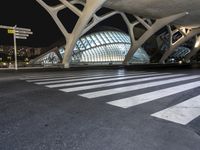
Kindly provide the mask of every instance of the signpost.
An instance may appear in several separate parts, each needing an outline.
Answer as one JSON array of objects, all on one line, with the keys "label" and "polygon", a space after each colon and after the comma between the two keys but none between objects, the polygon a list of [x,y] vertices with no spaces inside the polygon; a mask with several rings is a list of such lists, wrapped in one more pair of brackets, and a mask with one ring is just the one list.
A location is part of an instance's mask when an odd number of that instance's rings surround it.
[{"label": "signpost", "polygon": [[30,30],[32,29],[24,28],[20,28],[16,26],[13,27],[0,25],[0,29],[6,29],[8,33],[9,34],[13,34],[14,43],[14,47],[15,63],[15,70],[18,70],[17,57],[17,44],[16,39],[24,39],[24,40],[28,38],[30,34],[31,35],[34,33]]}]

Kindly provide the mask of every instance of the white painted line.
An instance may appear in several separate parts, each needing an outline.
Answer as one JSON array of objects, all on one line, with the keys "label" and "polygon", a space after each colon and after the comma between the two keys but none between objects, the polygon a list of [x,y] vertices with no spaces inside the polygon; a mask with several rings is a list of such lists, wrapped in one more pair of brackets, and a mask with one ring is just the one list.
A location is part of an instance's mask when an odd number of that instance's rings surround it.
[{"label": "white painted line", "polygon": [[200,94],[199,96],[192,98],[186,101],[171,107],[156,113],[152,114],[151,116],[152,116],[169,121],[177,123],[184,125],[186,125],[196,118],[200,116]]},{"label": "white painted line", "polygon": [[[23,80],[37,80],[50,78],[59,77],[57,78],[64,77],[62,78],[67,77],[75,77],[88,76],[92,77],[90,76],[101,76],[113,74],[120,75],[127,74],[123,72],[106,72],[106,74],[101,72],[97,72],[93,73],[81,73],[81,76],[80,73],[70,73],[70,74],[68,73],[64,74],[66,73],[60,74],[42,74],[28,75],[24,75],[24,77],[20,79]],[[135,73],[133,74],[138,73],[156,73],[154,72],[150,72],[138,71],[136,72],[132,72],[132,74]]]},{"label": "white painted line", "polygon": [[[89,75],[84,75],[82,76],[71,76],[57,77],[53,77],[49,78],[41,79],[27,80],[27,82],[41,82],[52,81],[61,80],[74,79],[78,79],[88,77]],[[106,75],[91,75],[89,76],[92,77],[100,77],[101,76],[101,77]]]},{"label": "white painted line", "polygon": [[49,79],[53,78],[51,79],[56,78],[63,78],[74,77],[76,76],[70,76],[64,75],[62,76],[51,76],[45,77],[31,78],[20,78],[20,80],[26,80],[28,82],[36,82],[38,80],[44,80]]},{"label": "white painted line", "polygon": [[36,82],[36,84],[40,85],[55,84],[60,85],[57,83],[62,83],[73,82],[77,82],[87,80],[103,79],[107,78],[118,77],[122,77],[126,75],[111,75],[113,76],[109,75],[107,76],[89,77],[76,79],[72,79],[60,80],[53,81],[41,82]]},{"label": "white painted line", "polygon": [[[168,78],[172,77],[176,77],[183,76],[183,74],[180,74],[176,75],[169,75],[159,76],[144,78],[134,79],[137,77],[132,77],[132,80],[128,80],[115,82],[109,83],[98,84],[85,86],[74,87],[70,88],[60,89],[60,91],[68,92],[72,92],[84,90],[99,88],[106,87],[114,86],[119,85],[134,83],[146,81],[149,81]],[[143,77],[145,77],[144,75]]]},{"label": "white painted line", "polygon": [[56,77],[50,76],[52,77],[45,78],[31,79],[26,80],[28,79],[25,80],[28,82],[41,82],[45,81],[43,82],[48,81],[58,80],[61,79],[59,80],[64,79],[71,79],[76,78],[78,77],[70,76],[59,76],[61,77],[57,76]]},{"label": "white painted line", "polygon": [[127,108],[139,105],[145,103],[149,102],[165,97],[169,96],[182,92],[199,87],[200,87],[200,81],[196,81],[198,82],[192,82],[187,84],[183,84],[181,85],[168,88],[165,89],[152,92],[139,95],[126,98],[113,101],[107,103],[111,105],[123,108]]},{"label": "white painted line", "polygon": [[[34,76],[26,76],[22,78],[25,80],[39,80],[42,79],[40,80],[44,79],[53,78],[57,78],[64,77],[62,78],[67,77],[76,77],[81,75],[76,73],[77,74],[66,74],[62,73],[64,74],[53,74],[43,75],[39,74]],[[91,75],[89,76],[98,75],[102,75],[97,73],[98,74],[92,74],[82,73],[81,76],[86,76]]]},{"label": "white painted line", "polygon": [[[87,75],[89,74],[85,75],[83,74],[80,76],[81,75],[77,76],[69,76],[55,77],[52,76],[51,78],[47,78],[35,79],[27,80],[27,82],[41,82],[52,81],[61,80],[74,79],[78,79],[88,77],[92,78],[90,77],[99,77],[106,76],[110,76],[110,74],[97,74]],[[133,74],[114,74],[113,77],[114,75],[119,76],[119,75],[123,76],[142,74],[150,74],[148,73],[137,73]]]},{"label": "white painted line", "polygon": [[37,74],[39,75],[31,76],[24,76],[23,79],[26,80],[34,80],[47,78],[52,77],[62,77],[69,76],[73,76],[75,75],[67,74],[51,74],[45,75]]},{"label": "white painted line", "polygon": [[[200,78],[200,76],[188,76],[190,77],[186,76],[188,77],[181,77],[177,78],[173,79],[169,79],[161,81],[155,81],[147,83],[142,84],[134,85],[123,87],[111,89],[106,90],[98,91],[87,93],[81,94],[80,96],[88,98],[95,98],[105,96],[116,94],[132,91],[137,90],[153,87],[162,85],[167,84],[183,81],[199,78]],[[152,79],[156,79],[156,78],[150,78]],[[173,75],[170,76],[173,77]],[[176,77],[175,74],[174,77]],[[143,82],[145,80],[144,78]],[[148,78],[147,82],[149,80]],[[157,80],[158,79],[160,78],[157,78]],[[178,75],[176,76],[178,77]],[[169,75],[168,77],[170,77]],[[161,77],[160,79],[162,79]]]},{"label": "white painted line", "polygon": [[94,80],[88,81],[78,82],[68,83],[60,84],[48,85],[45,87],[54,88],[61,87],[74,86],[78,85],[91,84],[104,82],[113,81],[128,79],[135,78],[146,77],[159,75],[161,74],[152,74],[154,75],[150,74],[152,75],[138,75],[125,77],[121,76],[123,77],[118,76],[120,77],[108,78],[109,79],[102,78],[104,79],[100,78],[95,78],[100,80]]}]

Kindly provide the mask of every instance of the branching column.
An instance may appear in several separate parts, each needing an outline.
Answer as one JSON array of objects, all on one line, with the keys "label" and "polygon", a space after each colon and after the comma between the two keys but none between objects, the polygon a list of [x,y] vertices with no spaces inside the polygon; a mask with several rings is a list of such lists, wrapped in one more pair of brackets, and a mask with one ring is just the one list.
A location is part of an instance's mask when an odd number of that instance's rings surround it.
[{"label": "branching column", "polygon": [[[88,23],[92,17],[95,12],[100,9],[106,0],[86,0],[85,4],[81,1],[75,1],[59,0],[61,4],[60,4],[56,6],[50,6],[46,4],[43,0],[36,0],[39,4],[45,8],[54,20],[59,28],[63,34],[66,40],[65,52],[63,60],[63,64],[65,68],[69,68],[69,65],[71,58],[73,50],[77,41],[80,37],[85,28],[87,27]],[[66,8],[67,8],[69,9],[79,17],[79,18],[72,32],[70,33],[68,32],[58,17],[58,12]],[[78,8],[73,5],[78,3],[79,3],[85,6],[84,7],[83,11],[79,10]]]},{"label": "branching column", "polygon": [[[158,19],[153,23],[144,18],[141,18],[137,16],[134,17],[138,20],[135,22],[130,22],[128,18],[124,15],[122,15],[128,27],[130,35],[131,35],[132,45],[128,53],[125,58],[124,63],[125,64],[126,64],[130,61],[132,57],[138,49],[139,48],[154,34],[162,28],[172,22],[184,16],[189,13],[182,13],[178,14],[166,17],[159,19]],[[142,24],[146,29],[145,33],[138,39],[136,39],[134,34],[133,30],[137,24]]]},{"label": "branching column", "polygon": [[173,37],[176,32],[173,32],[170,26],[168,26],[169,33],[170,37],[169,48],[170,49],[166,50],[164,54],[160,60],[161,65],[162,64],[166,63],[165,62],[172,53],[180,46],[192,38],[196,35],[200,33],[200,28],[188,29],[180,27],[178,27],[179,32],[183,35],[175,42],[173,42]]}]

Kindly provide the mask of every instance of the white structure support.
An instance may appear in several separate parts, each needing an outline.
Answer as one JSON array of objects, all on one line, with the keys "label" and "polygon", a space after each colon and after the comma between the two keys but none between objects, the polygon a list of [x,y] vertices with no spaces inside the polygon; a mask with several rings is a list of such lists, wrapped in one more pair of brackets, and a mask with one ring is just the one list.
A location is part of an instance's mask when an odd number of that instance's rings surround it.
[{"label": "white structure support", "polygon": [[101,16],[97,16],[94,12],[93,16],[92,20],[93,19],[91,23],[86,27],[82,33],[82,35],[89,31],[91,29],[99,23],[115,15],[120,14],[121,14],[121,13],[117,11],[114,11],[110,12]]},{"label": "white structure support", "polygon": [[190,63],[190,59],[197,54],[200,50],[200,36],[196,36],[195,43],[193,48],[190,53],[185,56],[185,62]]},{"label": "white structure support", "polygon": [[[120,14],[124,20],[127,25],[132,41],[132,45],[124,61],[124,64],[127,64],[137,50],[154,34],[163,27],[176,20],[184,16],[189,13],[182,13],[158,19],[153,23],[150,19],[142,18],[138,16],[132,16],[136,18],[136,22],[131,22],[125,14],[125,13],[120,12],[116,11],[113,11],[101,16],[97,16],[96,13],[102,6],[105,2],[107,0],[86,0],[85,3],[83,1],[77,0],[70,1],[64,0],[59,0],[61,4],[60,4],[56,6],[50,6],[46,4],[43,0],[36,0],[39,4],[45,8],[52,17],[63,34],[66,40],[66,43],[65,52],[63,60],[63,64],[66,69],[67,67],[68,69],[71,58],[73,50],[78,39],[96,25],[104,20],[117,14]],[[69,9],[79,17],[79,18],[72,32],[73,33],[69,33],[64,26],[57,16],[58,12],[66,8],[67,8]],[[133,30],[137,24],[141,24],[146,28],[146,32],[137,40],[135,37]],[[79,10],[75,5],[76,4],[80,4],[84,6],[84,7],[83,11]]]},{"label": "white structure support", "polygon": [[[63,64],[65,68],[68,68],[73,50],[77,41],[80,37],[85,28],[87,27],[88,23],[97,10],[99,10],[102,6],[106,0],[86,0],[85,5],[83,2],[79,1],[70,1],[70,2],[66,0],[58,0],[62,3],[60,5],[56,6],[53,7],[48,5],[42,0],[36,0],[39,4],[45,8],[52,17],[58,26],[65,37],[67,43],[65,48],[65,52],[63,60]],[[66,30],[64,26],[59,19],[57,15],[59,11],[63,10],[63,9],[67,8],[69,9],[79,17],[79,18],[72,32],[73,33],[70,33]],[[73,5],[76,4],[83,4],[84,6],[84,7],[83,11],[80,10]],[[88,30],[90,28],[89,26]]]},{"label": "white structure support", "polygon": [[69,65],[71,58],[72,53],[76,43],[80,36],[95,12],[99,9],[100,9],[103,4],[106,0],[87,0],[83,11],[76,25],[73,30],[67,43],[65,48],[65,52],[63,60],[63,63],[65,68],[69,68]]},{"label": "white structure support", "polygon": [[[138,20],[135,22],[130,22],[126,15],[122,15],[128,27],[130,35],[132,40],[132,44],[131,48],[126,56],[125,61],[124,59],[124,64],[127,64],[131,59],[134,54],[138,49],[139,48],[154,34],[162,28],[172,22],[188,14],[189,13],[182,13],[178,14],[166,17],[159,19],[156,20],[155,23],[151,24],[153,23],[147,19],[143,19],[137,16],[133,16]],[[136,39],[134,34],[133,29],[134,29],[136,25],[137,25],[141,23],[146,29],[146,30],[144,34],[138,39]]]},{"label": "white structure support", "polygon": [[166,51],[160,60],[160,63],[163,64],[164,64],[168,57],[180,46],[192,38],[196,35],[200,33],[200,28],[188,29],[180,27],[178,27],[178,30],[182,35],[176,42],[173,42],[173,37],[176,32],[177,32],[176,30],[174,31],[173,32],[170,26],[168,26],[169,33],[170,39],[169,45],[169,49],[167,50]]}]

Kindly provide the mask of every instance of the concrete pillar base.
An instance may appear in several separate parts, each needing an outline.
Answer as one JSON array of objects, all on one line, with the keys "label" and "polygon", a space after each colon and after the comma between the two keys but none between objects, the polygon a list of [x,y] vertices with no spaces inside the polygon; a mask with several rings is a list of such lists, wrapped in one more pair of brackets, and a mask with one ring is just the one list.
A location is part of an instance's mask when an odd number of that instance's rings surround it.
[{"label": "concrete pillar base", "polygon": [[70,68],[70,64],[69,63],[65,63],[64,65],[63,63],[63,68],[67,69]]}]

